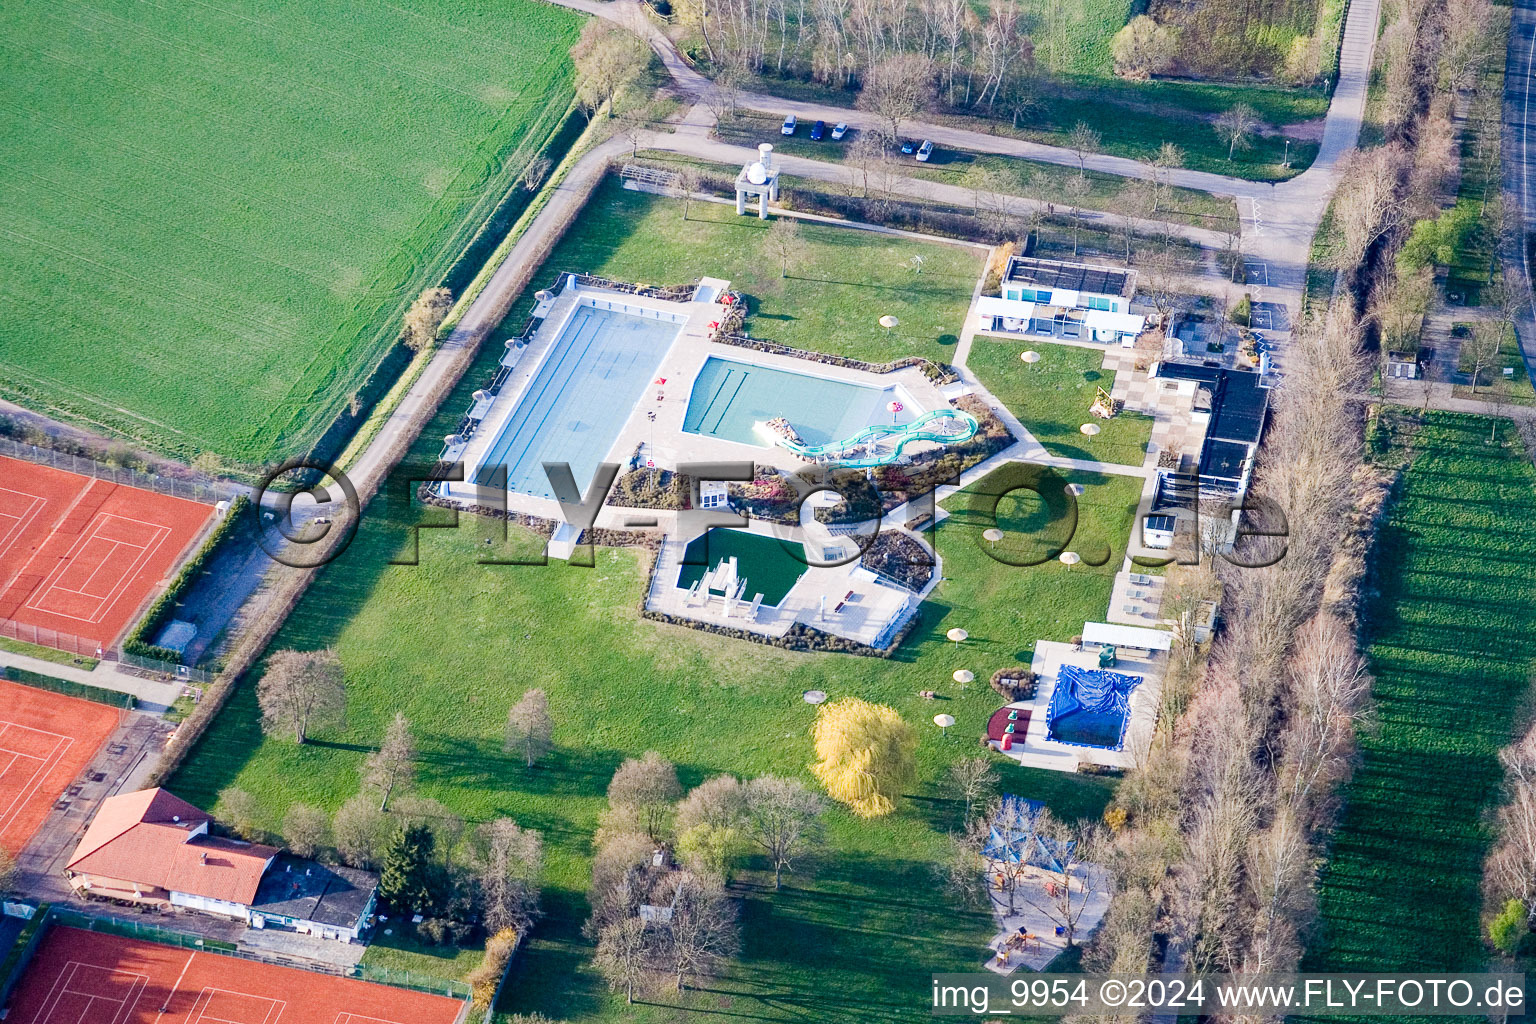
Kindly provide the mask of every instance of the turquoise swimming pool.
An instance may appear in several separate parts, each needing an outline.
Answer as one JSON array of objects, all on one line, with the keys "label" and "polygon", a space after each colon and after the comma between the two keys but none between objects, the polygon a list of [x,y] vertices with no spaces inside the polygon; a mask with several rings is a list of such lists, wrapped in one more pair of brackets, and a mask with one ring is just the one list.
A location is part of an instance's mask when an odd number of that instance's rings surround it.
[{"label": "turquoise swimming pool", "polygon": [[[773,436],[757,429],[757,425],[779,416],[787,419],[807,445],[821,445],[853,436],[874,423],[892,423],[893,415],[885,409],[895,392],[833,379],[760,366],[711,356],[707,359],[693,385],[683,425],[684,431],[766,448],[774,444]],[[897,423],[912,419],[909,407],[894,415]]]},{"label": "turquoise swimming pool", "polygon": [[508,491],[553,498],[542,463],[568,463],[583,494],[603,461],[682,326],[675,320],[586,304],[575,308],[473,475],[476,484],[492,484],[497,466],[506,466]]}]

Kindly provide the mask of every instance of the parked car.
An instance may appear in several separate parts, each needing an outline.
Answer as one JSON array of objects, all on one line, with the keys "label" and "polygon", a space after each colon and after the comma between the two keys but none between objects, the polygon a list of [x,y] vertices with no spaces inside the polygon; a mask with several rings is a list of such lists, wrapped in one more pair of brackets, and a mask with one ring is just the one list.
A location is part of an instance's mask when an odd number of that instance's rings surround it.
[{"label": "parked car", "polygon": [[810,139],[813,141],[821,141],[825,133],[825,121],[819,120],[814,123],[810,133]]},{"label": "parked car", "polygon": [[848,131],[849,126],[845,123],[839,122],[832,130],[831,136],[834,141],[843,139]]},{"label": "parked car", "polygon": [[795,134],[797,124],[795,115],[791,114],[785,118],[781,128],[781,134],[785,136],[790,136]]},{"label": "parked car", "polygon": [[916,140],[907,139],[909,140],[902,140],[900,147],[900,152],[904,155],[912,155],[916,150],[918,144]]},{"label": "parked car", "polygon": [[920,162],[928,162],[933,152],[934,147],[932,142],[928,140],[924,140],[918,149],[916,155],[916,160]]}]

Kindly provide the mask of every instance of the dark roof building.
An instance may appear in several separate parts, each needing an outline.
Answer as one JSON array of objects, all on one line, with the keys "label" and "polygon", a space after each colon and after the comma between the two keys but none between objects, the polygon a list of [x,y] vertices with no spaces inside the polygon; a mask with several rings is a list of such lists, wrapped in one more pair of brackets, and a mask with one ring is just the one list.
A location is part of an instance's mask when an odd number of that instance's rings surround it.
[{"label": "dark roof building", "polygon": [[1131,276],[1125,271],[1060,261],[1014,256],[1008,263],[1006,280],[1011,283],[1028,284],[1043,288],[1068,290],[1108,295],[1126,295]]},{"label": "dark roof building", "polygon": [[[1260,373],[1192,363],[1161,362],[1154,368],[1156,378],[1195,384],[1192,410],[1209,416],[1198,464],[1199,490],[1201,494],[1222,493],[1237,495],[1245,489],[1255,451],[1262,437],[1268,409],[1269,389],[1262,384]],[[1171,492],[1176,481],[1164,480]]]},{"label": "dark roof building", "polygon": [[272,923],[291,927],[306,926],[305,930],[329,930],[357,934],[372,911],[379,879],[377,874],[347,867],[324,865],[286,853],[278,856],[263,878],[250,907],[253,916],[260,915]]}]

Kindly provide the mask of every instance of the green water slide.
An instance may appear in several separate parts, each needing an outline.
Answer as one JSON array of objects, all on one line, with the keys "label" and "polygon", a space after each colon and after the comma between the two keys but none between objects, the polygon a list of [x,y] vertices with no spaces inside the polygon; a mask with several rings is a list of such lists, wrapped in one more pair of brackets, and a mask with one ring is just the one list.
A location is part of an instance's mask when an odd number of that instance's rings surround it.
[{"label": "green water slide", "polygon": [[811,446],[783,437],[776,438],[778,445],[811,461],[834,464],[851,468],[868,468],[892,463],[898,459],[907,445],[915,441],[929,441],[947,444],[960,443],[973,437],[979,429],[978,419],[959,409],[944,408],[926,412],[908,424],[871,426],[848,438],[818,446]]}]

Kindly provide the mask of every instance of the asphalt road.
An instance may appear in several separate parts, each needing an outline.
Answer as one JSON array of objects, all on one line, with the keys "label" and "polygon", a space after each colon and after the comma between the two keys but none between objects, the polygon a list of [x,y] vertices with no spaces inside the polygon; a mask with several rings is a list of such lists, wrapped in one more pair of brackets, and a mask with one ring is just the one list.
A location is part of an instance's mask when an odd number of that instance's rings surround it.
[{"label": "asphalt road", "polygon": [[[1507,56],[1503,105],[1503,182],[1506,196],[1512,196],[1519,215],[1519,227],[1503,254],[1506,266],[1524,278],[1528,296],[1536,301],[1536,293],[1532,293],[1526,253],[1536,222],[1536,130],[1536,90],[1533,86],[1533,65],[1536,61],[1536,0],[1513,0]],[[1517,335],[1528,374],[1536,380],[1536,326],[1531,303],[1527,303],[1516,323]]]}]

